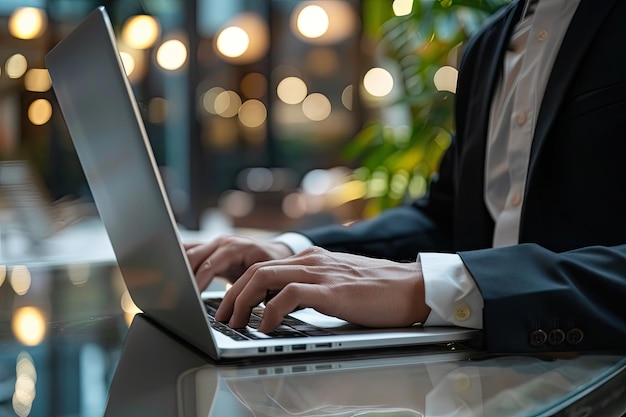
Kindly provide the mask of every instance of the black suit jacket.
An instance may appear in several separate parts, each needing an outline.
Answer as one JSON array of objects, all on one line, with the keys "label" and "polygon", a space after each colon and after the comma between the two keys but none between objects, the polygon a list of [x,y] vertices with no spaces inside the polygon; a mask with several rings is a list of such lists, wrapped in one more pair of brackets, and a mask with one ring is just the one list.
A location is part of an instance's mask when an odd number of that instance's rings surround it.
[{"label": "black suit jacket", "polygon": [[304,232],[315,244],[329,249],[398,260],[414,260],[419,251],[458,252],[477,284],[485,301],[483,313],[486,347],[490,352],[513,353],[626,348],[626,0],[582,0],[573,18],[553,67],[535,129],[519,232],[519,245],[503,248],[491,248],[494,224],[484,203],[484,163],[489,110],[496,83],[501,73],[502,59],[511,32],[521,13],[521,6],[517,1],[500,10],[466,46],[459,72],[456,100],[456,138],[442,161],[438,176],[433,179],[428,197],[388,211],[376,218],[347,227],[333,226]]}]

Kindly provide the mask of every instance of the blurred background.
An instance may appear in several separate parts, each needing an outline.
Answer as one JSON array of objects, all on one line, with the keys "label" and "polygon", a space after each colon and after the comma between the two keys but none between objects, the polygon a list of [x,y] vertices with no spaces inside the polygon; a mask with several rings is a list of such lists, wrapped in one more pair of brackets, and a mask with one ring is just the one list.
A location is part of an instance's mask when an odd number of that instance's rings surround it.
[{"label": "blurred background", "polygon": [[[33,190],[24,200],[55,204],[63,209],[59,223],[89,211],[90,194],[56,102],[44,62],[44,55],[96,6],[105,5],[111,17],[123,62],[141,110],[144,122],[179,224],[191,230],[201,229],[206,212],[217,209],[236,226],[282,230],[332,222],[345,223],[373,215],[385,208],[425,194],[428,182],[453,134],[452,111],[460,51],[464,41],[505,0],[329,0],[323,1],[263,0],[1,0],[0,5],[0,158],[3,162],[3,206],[16,206],[19,199],[6,190],[22,180]],[[10,174],[17,171],[14,161],[20,161],[22,174]]]},{"label": "blurred background", "polygon": [[[0,416],[100,416],[105,406],[107,391],[130,320],[138,311],[122,281],[104,231],[99,228],[89,189],[54,96],[44,59],[46,53],[96,7],[104,4],[112,20],[120,53],[137,101],[180,228],[218,233],[213,219],[218,218],[224,229],[279,231],[334,222],[349,223],[424,194],[455,131],[452,118],[458,66],[465,40],[507,0],[145,0],[0,0]],[[58,233],[65,226],[87,216],[97,222],[81,222]]]}]

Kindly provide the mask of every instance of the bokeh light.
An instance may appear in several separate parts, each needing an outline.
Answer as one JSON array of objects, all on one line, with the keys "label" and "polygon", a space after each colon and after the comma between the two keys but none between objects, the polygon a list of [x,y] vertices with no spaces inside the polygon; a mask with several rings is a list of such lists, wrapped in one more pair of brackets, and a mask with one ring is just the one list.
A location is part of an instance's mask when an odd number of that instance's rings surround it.
[{"label": "bokeh light", "polygon": [[135,69],[135,60],[133,56],[129,53],[124,51],[120,51],[120,58],[121,60],[127,77],[131,77]]},{"label": "bokeh light", "polygon": [[303,112],[307,118],[313,121],[321,121],[326,119],[330,114],[332,109],[330,101],[327,97],[320,93],[313,93],[306,97],[302,104],[302,108]]},{"label": "bokeh light", "polygon": [[252,128],[258,127],[264,124],[267,118],[267,110],[264,104],[258,100],[252,99],[244,102],[239,109],[239,119],[242,124],[247,127]]},{"label": "bokeh light", "polygon": [[244,169],[238,176],[238,183],[241,188],[247,190],[254,192],[266,192],[272,189],[274,182],[274,173],[270,169],[263,167],[253,167],[255,168]]},{"label": "bokeh light", "polygon": [[17,265],[11,268],[9,279],[10,284],[16,294],[21,295],[26,294],[29,290],[31,286],[31,275],[29,270],[26,266],[22,265]]},{"label": "bokeh light", "polygon": [[160,26],[156,19],[151,16],[145,15],[138,15],[127,18],[122,30],[122,38],[127,45],[135,49],[147,49],[154,45],[160,35]]},{"label": "bokeh light", "polygon": [[42,342],[46,333],[46,324],[44,316],[40,309],[29,306],[17,308],[12,317],[12,330],[14,335],[19,342],[27,346],[36,346]]},{"label": "bokeh light", "polygon": [[215,42],[214,47],[220,57],[225,61],[240,64],[245,64],[255,62],[262,58],[267,52],[269,48],[270,38],[270,33],[267,20],[263,17],[255,13],[250,12],[238,13],[234,18],[227,22],[214,38]]},{"label": "bokeh light", "polygon": [[351,110],[353,109],[354,97],[354,86],[352,85],[348,85],[343,91],[341,97],[341,99],[342,103],[346,109]]},{"label": "bokeh light", "polygon": [[18,417],[25,417],[29,415],[32,409],[32,405],[36,396],[36,391],[37,373],[33,359],[27,352],[20,352],[17,358],[16,367],[16,376],[14,394],[12,400],[13,410]]},{"label": "bokeh light", "polygon": [[434,76],[434,83],[437,90],[442,91],[446,91],[456,93],[457,82],[458,76],[458,71],[456,68],[449,66],[443,66],[437,70]]},{"label": "bokeh light", "polygon": [[215,107],[215,103],[216,99],[219,95],[225,91],[222,87],[213,87],[208,90],[202,94],[201,103],[205,111],[211,114],[217,114]]},{"label": "bokeh light", "polygon": [[242,104],[240,96],[234,91],[229,90],[221,92],[217,95],[214,101],[213,108],[215,109],[215,113],[221,116],[226,118],[233,117],[237,115]]},{"label": "bokeh light", "polygon": [[287,104],[297,104],[302,102],[306,98],[307,94],[307,87],[305,82],[301,79],[297,77],[287,77],[280,81],[277,87],[277,95],[280,100]]},{"label": "bokeh light", "polygon": [[329,27],[329,17],[327,12],[320,5],[307,5],[297,13],[296,24],[298,30],[304,37],[313,39],[318,38],[325,34]]},{"label": "bokeh light", "polygon": [[47,20],[45,12],[41,9],[32,7],[22,7],[16,9],[11,15],[9,19],[9,31],[11,35],[19,39],[33,39],[42,35],[47,27]]},{"label": "bokeh light", "polygon": [[232,217],[244,217],[250,214],[254,209],[255,205],[254,198],[247,192],[236,190],[227,190],[218,198],[218,205],[222,212]]},{"label": "bokeh light", "polygon": [[236,26],[232,26],[224,29],[218,34],[216,43],[218,51],[223,55],[230,58],[234,58],[239,57],[245,53],[249,46],[250,42],[250,38],[244,29]]},{"label": "bokeh light", "polygon": [[28,118],[31,123],[38,126],[46,124],[50,119],[52,115],[52,105],[48,100],[44,99],[36,99],[29,105],[28,110]]},{"label": "bokeh light", "polygon": [[34,68],[27,71],[25,75],[24,81],[24,85],[26,90],[34,92],[44,92],[48,91],[51,87],[51,80],[48,71],[45,69]]},{"label": "bokeh light", "polygon": [[284,214],[288,217],[295,219],[303,217],[307,212],[307,200],[305,196],[300,193],[292,193],[285,196],[282,203],[282,210]]},{"label": "bokeh light", "polygon": [[379,67],[376,67],[369,70],[365,75],[363,79],[363,86],[368,93],[375,97],[383,97],[388,95],[392,91],[394,84],[393,78],[389,71]]},{"label": "bokeh light", "polygon": [[16,79],[22,77],[26,72],[28,68],[28,63],[26,57],[23,55],[18,53],[11,56],[6,62],[5,71],[9,78]]},{"label": "bokeh light", "polygon": [[411,14],[413,7],[413,0],[394,0],[392,6],[393,11],[396,16],[403,16]]},{"label": "bokeh light", "polygon": [[177,39],[172,39],[165,42],[158,48],[156,58],[158,63],[163,69],[172,71],[181,68],[186,62],[188,55],[187,48],[183,42]]}]

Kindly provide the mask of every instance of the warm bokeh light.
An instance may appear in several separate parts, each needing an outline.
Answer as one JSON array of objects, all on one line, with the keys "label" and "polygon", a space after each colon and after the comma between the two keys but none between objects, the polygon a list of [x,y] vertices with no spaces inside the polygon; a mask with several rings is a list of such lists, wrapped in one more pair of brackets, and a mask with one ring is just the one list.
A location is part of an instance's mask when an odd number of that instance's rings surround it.
[{"label": "warm bokeh light", "polygon": [[457,82],[458,76],[458,71],[456,68],[449,66],[443,66],[435,73],[434,78],[434,83],[437,90],[442,91],[446,91],[456,93]]},{"label": "warm bokeh light", "polygon": [[262,58],[268,51],[270,42],[270,32],[267,20],[262,16],[256,13],[248,12],[238,13],[234,18],[227,22],[214,38],[214,47],[219,57],[228,62],[239,64],[247,64],[256,62]]},{"label": "warm bokeh light", "polygon": [[267,118],[267,110],[265,106],[262,102],[258,100],[252,99],[244,102],[241,106],[239,110],[239,119],[242,124],[247,127],[251,128],[255,128],[260,126],[264,124]]},{"label": "warm bokeh light", "polygon": [[133,56],[129,53],[124,51],[120,51],[120,58],[122,62],[127,77],[131,77],[135,69],[135,60]]},{"label": "warm bokeh light", "polygon": [[291,218],[295,219],[303,217],[307,212],[307,200],[305,196],[299,193],[291,193],[284,197],[282,204],[282,210],[285,215]]},{"label": "warm bokeh light", "polygon": [[360,23],[357,10],[354,4],[359,2],[335,1],[302,1],[295,7],[293,12],[290,17],[290,26],[293,33],[304,42],[320,45],[323,44],[327,45],[334,44],[343,40],[350,36],[358,33],[358,27]]},{"label": "warm bokeh light", "polygon": [[318,38],[324,35],[327,31],[329,27],[329,17],[327,12],[320,5],[309,5],[300,10],[297,16],[296,22],[297,28],[300,34],[307,38]]},{"label": "warm bokeh light", "polygon": [[313,121],[321,121],[327,118],[330,114],[332,109],[331,104],[327,97],[322,94],[318,93],[313,93],[306,97],[302,104],[302,110],[306,117]]},{"label": "warm bokeh light", "polygon": [[242,94],[248,98],[261,99],[266,95],[267,91],[267,80],[266,76],[260,73],[256,72],[252,72],[245,75],[242,79],[240,85],[241,90]]},{"label": "warm bokeh light", "polygon": [[215,109],[215,103],[216,99],[219,95],[225,91],[222,87],[213,87],[206,91],[202,96],[202,106],[208,113],[213,114],[217,114],[217,111]]},{"label": "warm bokeh light", "polygon": [[237,115],[242,104],[240,96],[234,91],[229,90],[219,93],[216,97],[213,106],[215,113],[221,116],[226,118],[233,117]]},{"label": "warm bokeh light", "polygon": [[42,342],[46,333],[46,323],[43,313],[37,308],[29,306],[25,307],[21,307],[14,312],[12,319],[12,330],[14,335],[19,342],[27,346],[36,346]]},{"label": "warm bokeh light", "polygon": [[187,48],[183,42],[177,39],[172,39],[165,42],[158,48],[156,56],[157,63],[164,69],[172,71],[181,68],[186,62],[188,55]]},{"label": "warm bokeh light", "polygon": [[9,78],[16,79],[22,77],[26,72],[28,68],[28,64],[27,60],[24,55],[18,53],[11,56],[6,62],[5,71]]},{"label": "warm bokeh light", "polygon": [[12,400],[13,409],[17,416],[21,417],[25,417],[29,415],[32,409],[32,405],[36,396],[36,390],[37,374],[32,356],[25,352],[20,352],[17,358],[16,369],[16,376],[14,394]]},{"label": "warm bokeh light", "polygon": [[243,217],[249,215],[254,209],[255,205],[254,198],[247,192],[236,190],[227,190],[218,198],[218,205],[224,214],[234,217]]},{"label": "warm bokeh light", "polygon": [[19,39],[33,39],[42,35],[47,27],[47,20],[45,12],[41,9],[32,7],[22,7],[16,9],[11,15],[9,19],[9,31],[11,35]]},{"label": "warm bokeh light", "polygon": [[29,105],[28,110],[28,118],[31,123],[38,126],[45,124],[49,121],[52,115],[52,105],[48,100],[44,99],[36,99]]},{"label": "warm bokeh light", "polygon": [[160,27],[158,21],[151,16],[145,15],[138,15],[127,18],[122,30],[122,38],[127,45],[135,49],[147,49],[154,45],[160,34]]},{"label": "warm bokeh light", "polygon": [[393,11],[396,16],[403,16],[411,14],[413,7],[413,0],[394,0],[393,3],[392,7]]},{"label": "warm bokeh light", "polygon": [[234,58],[239,57],[245,53],[249,46],[250,42],[250,38],[244,29],[236,26],[232,26],[224,29],[218,34],[216,43],[218,51],[223,55],[230,58]]},{"label": "warm bokeh light", "polygon": [[386,70],[380,67],[376,67],[369,70],[365,75],[363,79],[363,85],[366,91],[373,96],[378,97],[383,97],[388,95],[392,91],[394,83],[392,75]]},{"label": "warm bokeh light", "polygon": [[342,104],[343,104],[345,108],[349,110],[353,110],[354,92],[354,86],[352,85],[348,85],[343,91],[341,97]]},{"label": "warm bokeh light", "polygon": [[29,290],[31,286],[31,275],[29,270],[26,266],[22,265],[17,265],[11,268],[9,281],[11,286],[16,294],[21,295],[26,294]]},{"label": "warm bokeh light", "polygon": [[307,94],[307,87],[305,82],[301,79],[297,77],[287,77],[280,81],[277,87],[277,95],[280,100],[287,104],[297,104],[302,102],[306,98]]},{"label": "warm bokeh light", "polygon": [[68,264],[67,271],[68,277],[71,283],[76,286],[80,286],[84,285],[88,282],[90,274],[90,268],[89,264]]},{"label": "warm bokeh light", "polygon": [[26,90],[34,92],[44,92],[48,91],[51,87],[51,80],[47,69],[42,69],[34,68],[27,71],[24,79],[24,83]]}]

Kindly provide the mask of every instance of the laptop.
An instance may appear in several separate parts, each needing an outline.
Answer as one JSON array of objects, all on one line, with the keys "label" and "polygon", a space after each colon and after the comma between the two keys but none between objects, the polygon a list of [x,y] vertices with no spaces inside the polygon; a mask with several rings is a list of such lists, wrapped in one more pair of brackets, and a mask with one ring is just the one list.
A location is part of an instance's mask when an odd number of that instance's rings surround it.
[{"label": "laptop", "polygon": [[98,7],[45,57],[57,99],[89,185],[98,211],[109,238],[125,283],[134,302],[148,317],[204,352],[216,360],[259,356],[284,355],[321,351],[363,349],[468,341],[479,337],[480,332],[455,327],[425,328],[419,326],[397,329],[367,329],[306,309],[297,311],[290,320],[320,330],[312,335],[293,334],[286,337],[241,338],[226,334],[230,329],[213,320],[204,298],[221,295],[200,293],[186,256],[168,198],[129,82],[123,69],[110,20],[104,7]]}]

